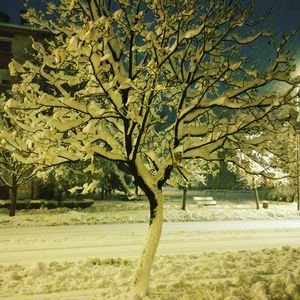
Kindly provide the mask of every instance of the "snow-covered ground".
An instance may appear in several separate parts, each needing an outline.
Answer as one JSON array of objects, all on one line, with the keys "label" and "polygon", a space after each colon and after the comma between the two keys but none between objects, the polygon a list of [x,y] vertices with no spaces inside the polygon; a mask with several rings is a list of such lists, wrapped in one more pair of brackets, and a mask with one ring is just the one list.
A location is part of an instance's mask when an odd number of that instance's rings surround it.
[{"label": "snow-covered ground", "polygon": [[[87,225],[106,224],[121,223],[147,223],[149,219],[149,206],[147,201],[98,201],[90,208],[83,210],[62,209],[46,210],[48,209],[17,211],[16,217],[12,218],[8,217],[5,210],[0,211],[0,228],[9,227],[51,226],[84,224]],[[291,203],[271,201],[269,209],[262,209],[256,210],[254,201],[218,201],[216,206],[203,206],[193,201],[188,201],[186,211],[181,211],[181,201],[171,201],[165,201],[164,216],[165,222],[184,222],[207,221],[230,220],[248,220],[271,219],[300,219],[300,213],[297,209],[297,203]]]},{"label": "snow-covered ground", "polygon": [[[214,207],[201,207],[195,203],[189,202],[186,213],[180,210],[180,202],[167,201],[165,208],[165,220],[173,223],[165,223],[161,242],[152,272],[149,294],[144,300],[210,300],[264,300],[300,299],[300,216],[295,203],[283,203],[271,202],[269,209],[256,210],[253,202],[228,203],[223,201]],[[144,242],[148,218],[148,204],[144,202],[100,202],[85,211],[65,210],[20,211],[14,219],[6,217],[3,210],[0,215],[0,299],[11,300],[69,299],[88,300],[96,299],[131,300],[130,286],[136,263]]]},{"label": "snow-covered ground", "polygon": [[[165,223],[161,241],[153,269],[149,295],[144,300],[166,299],[178,300],[211,299],[244,300],[255,299],[300,299],[300,220],[270,220],[266,221],[229,221],[182,223]],[[12,300],[37,299],[91,299],[131,300],[130,286],[137,259],[141,251],[145,235],[146,224],[113,224],[108,225],[7,228],[0,229],[0,299]]]},{"label": "snow-covered ground", "polygon": [[[149,295],[143,299],[156,300],[160,299],[169,300],[219,299],[223,300],[276,299],[280,300],[285,299],[300,300],[300,248],[293,248],[286,246],[279,249],[265,249],[257,251],[221,252],[223,253],[208,252],[197,255],[176,255],[158,256],[153,267]],[[55,299],[93,299],[130,300],[130,284],[135,266],[135,261],[115,258],[107,259],[94,258],[79,262],[63,262],[39,263],[29,266],[18,264],[0,266],[0,279],[1,285],[0,298],[7,300],[26,299],[30,300]]]}]

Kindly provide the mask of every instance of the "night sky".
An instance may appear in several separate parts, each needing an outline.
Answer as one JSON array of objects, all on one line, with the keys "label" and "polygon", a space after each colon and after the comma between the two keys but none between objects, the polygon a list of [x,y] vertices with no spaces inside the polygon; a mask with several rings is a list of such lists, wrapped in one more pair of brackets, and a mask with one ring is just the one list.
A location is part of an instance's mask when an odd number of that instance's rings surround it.
[{"label": "night sky", "polygon": [[[265,23],[268,27],[273,28],[279,31],[288,30],[300,24],[300,0],[257,0],[256,6],[258,12],[262,12],[269,7],[273,7],[272,12],[269,18]],[[19,23],[19,11],[23,9],[23,7],[20,0],[0,0],[0,10],[9,15],[13,23]],[[44,5],[41,0],[29,0],[29,3],[33,6],[39,9],[43,9]]]},{"label": "night sky", "polygon": [[[288,30],[300,24],[300,0],[256,0],[256,5],[258,12],[261,12],[269,7],[273,7],[271,15],[266,22],[267,25],[277,30]],[[19,18],[18,14],[21,9],[23,9],[21,2],[21,0],[0,0],[0,10],[7,14],[11,16],[12,23],[19,23]],[[30,4],[39,9],[44,7],[41,0],[29,0]]]},{"label": "night sky", "polygon": [[[22,4],[23,1],[21,0],[0,0],[0,11],[1,11],[10,16],[11,20],[11,23],[17,24],[21,23],[19,21],[19,12],[22,10],[24,10],[24,6]],[[45,5],[41,3],[44,1],[38,0],[29,0],[29,2],[32,6],[37,8],[38,9],[42,9],[46,6]]]}]

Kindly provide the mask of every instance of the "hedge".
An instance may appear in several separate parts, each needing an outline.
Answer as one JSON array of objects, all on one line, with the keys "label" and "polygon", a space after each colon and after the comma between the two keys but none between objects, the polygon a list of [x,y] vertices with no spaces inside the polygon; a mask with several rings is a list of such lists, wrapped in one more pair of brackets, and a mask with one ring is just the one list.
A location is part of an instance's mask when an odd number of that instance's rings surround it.
[{"label": "hedge", "polygon": [[[17,210],[26,209],[38,209],[43,208],[54,209],[60,207],[60,205],[58,201],[50,200],[52,201],[46,200],[33,200],[29,201],[17,201],[16,208]],[[86,200],[73,200],[63,201],[61,205],[61,207],[72,208],[86,208],[92,206],[94,203],[94,201],[89,199],[84,199]],[[9,209],[10,207],[10,201],[6,200],[0,200],[0,209],[5,208]]]}]

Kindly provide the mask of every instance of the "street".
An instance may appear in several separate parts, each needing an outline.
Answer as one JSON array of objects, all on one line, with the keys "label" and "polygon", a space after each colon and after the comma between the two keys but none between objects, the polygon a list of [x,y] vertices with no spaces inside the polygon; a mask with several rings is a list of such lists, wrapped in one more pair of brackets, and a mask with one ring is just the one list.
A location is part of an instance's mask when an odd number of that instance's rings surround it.
[{"label": "street", "polygon": [[[138,258],[143,246],[147,229],[147,224],[114,224],[110,225],[74,226],[68,226],[25,228],[9,228],[0,230],[0,265],[17,263],[30,264],[35,262],[68,261],[74,261],[83,260],[89,257],[110,258]],[[157,255],[167,254],[171,255],[182,254],[198,254],[204,251],[219,251],[254,250],[271,247],[280,247],[284,245],[300,247],[300,220],[265,220],[263,221],[229,221],[182,223],[165,223]]]}]

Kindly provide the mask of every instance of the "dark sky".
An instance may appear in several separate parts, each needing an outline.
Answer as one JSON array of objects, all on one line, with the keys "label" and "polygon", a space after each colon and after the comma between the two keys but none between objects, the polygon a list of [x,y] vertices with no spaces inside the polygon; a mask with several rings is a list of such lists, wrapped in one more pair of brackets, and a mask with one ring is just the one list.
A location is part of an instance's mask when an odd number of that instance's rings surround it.
[{"label": "dark sky", "polygon": [[[287,30],[291,28],[300,24],[300,0],[256,0],[256,6],[258,11],[261,12],[269,7],[274,7],[271,15],[266,23],[271,27],[278,30]],[[22,0],[0,0],[0,10],[11,16],[12,23],[19,23],[19,12],[22,8]],[[35,8],[42,9],[43,5],[41,0],[28,0]],[[248,1],[250,2],[250,0],[245,0]]]},{"label": "dark sky", "polygon": [[[19,19],[20,11],[24,9],[24,6],[21,4],[26,1],[24,0],[0,0],[0,11],[1,11],[10,16],[11,20],[11,23],[18,24],[19,24]],[[42,2],[41,0],[29,0],[29,3],[33,6],[39,9],[44,8],[45,6]]]},{"label": "dark sky", "polygon": [[[289,32],[293,29],[300,26],[300,0],[255,0],[258,4],[257,12],[261,12],[266,11],[269,7],[273,7],[270,16],[264,21],[263,26],[273,30],[280,35],[284,32]],[[298,52],[300,51],[300,29],[294,39],[291,46],[292,49]]]},{"label": "dark sky", "polygon": [[[300,0],[256,0],[256,6],[258,12],[262,12],[269,7],[273,8],[272,12],[269,18],[266,22],[267,25],[277,30],[287,30],[300,24]],[[19,12],[22,8],[22,0],[0,0],[0,10],[11,16],[12,23],[19,23]],[[29,0],[30,4],[39,9],[44,7],[41,0]]]}]

